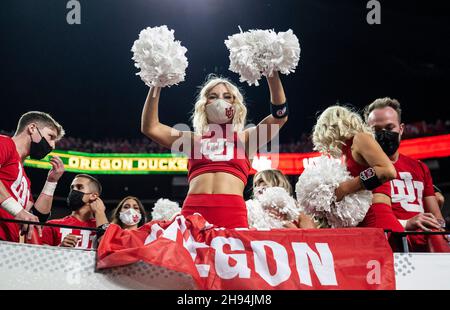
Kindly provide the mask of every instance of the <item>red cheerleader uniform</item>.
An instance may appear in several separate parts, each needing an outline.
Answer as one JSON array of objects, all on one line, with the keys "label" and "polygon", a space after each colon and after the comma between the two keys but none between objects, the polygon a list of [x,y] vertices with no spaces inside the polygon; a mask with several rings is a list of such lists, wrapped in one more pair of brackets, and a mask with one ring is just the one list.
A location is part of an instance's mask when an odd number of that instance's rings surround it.
[{"label": "red cheerleader uniform", "polygon": [[[387,229],[397,232],[403,232],[404,228],[399,222],[390,205],[383,203],[373,203],[370,207],[363,221],[358,225],[361,227],[371,227]],[[343,146],[342,151],[345,158],[347,168],[352,176],[356,177],[369,166],[363,166],[357,163],[352,156],[351,147],[353,143],[353,138],[346,141],[346,145]],[[391,190],[390,183],[386,182],[376,189],[372,190],[372,194],[380,193],[391,197]]]},{"label": "red cheerleader uniform", "polygon": [[[237,133],[229,130],[228,126],[221,126],[222,130],[213,131],[202,136],[200,140],[194,142],[194,149],[188,162],[188,177],[189,181],[202,174],[206,173],[223,172],[231,174],[239,178],[246,185],[249,172],[251,168],[250,162],[245,152],[245,148],[239,140]],[[229,194],[189,194],[186,198],[183,205],[181,214],[185,216],[199,213],[210,223],[220,227],[229,228],[248,228],[247,210],[245,202],[242,196]]]}]

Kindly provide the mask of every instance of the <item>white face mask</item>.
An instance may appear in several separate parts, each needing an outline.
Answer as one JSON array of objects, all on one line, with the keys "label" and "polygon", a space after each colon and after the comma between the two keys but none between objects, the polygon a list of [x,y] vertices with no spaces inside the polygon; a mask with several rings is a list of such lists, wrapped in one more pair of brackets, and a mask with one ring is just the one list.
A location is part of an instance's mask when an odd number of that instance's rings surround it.
[{"label": "white face mask", "polygon": [[214,124],[224,124],[229,123],[233,119],[235,111],[233,105],[226,101],[222,99],[218,99],[211,103],[206,105],[206,113],[209,123]]},{"label": "white face mask", "polygon": [[130,208],[128,210],[120,212],[119,218],[125,225],[132,226],[138,224],[142,217],[142,215],[134,209]]}]

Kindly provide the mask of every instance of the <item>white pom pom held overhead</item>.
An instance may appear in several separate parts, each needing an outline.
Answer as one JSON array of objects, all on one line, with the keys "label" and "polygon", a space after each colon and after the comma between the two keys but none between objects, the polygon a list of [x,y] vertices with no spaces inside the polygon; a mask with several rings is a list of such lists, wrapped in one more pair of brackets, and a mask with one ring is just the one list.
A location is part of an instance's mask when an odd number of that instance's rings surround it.
[{"label": "white pom pom held overhead", "polygon": [[316,218],[326,220],[329,226],[333,228],[348,227],[352,227],[358,225],[364,218],[371,204],[372,198],[372,192],[365,190],[345,196],[341,201],[336,202],[335,191],[339,184],[351,178],[350,174],[343,163],[337,159],[322,156],[314,159],[313,165],[307,166],[302,174],[299,178],[296,187],[297,201],[304,209],[307,214]]},{"label": "white pom pom held overhead", "polygon": [[271,76],[275,70],[284,74],[294,73],[300,58],[300,45],[298,39],[295,35],[292,30],[277,33],[272,30],[250,30],[244,33],[239,26],[241,32],[228,37],[225,43],[230,52],[229,58],[230,62],[229,70],[239,74],[241,82],[246,82],[250,85],[259,85],[258,81],[263,76]]},{"label": "white pom pom held overhead", "polygon": [[[174,30],[170,30],[164,25],[159,27],[149,27],[141,31],[139,35],[139,39],[135,41],[132,47],[133,56],[132,58],[135,62],[135,66],[141,70],[135,75],[139,75],[146,85],[150,87],[165,87],[175,85],[185,80],[185,73],[188,63],[186,56],[187,49],[181,45],[180,41],[176,41],[174,35]],[[154,94],[157,92],[155,88]]]}]

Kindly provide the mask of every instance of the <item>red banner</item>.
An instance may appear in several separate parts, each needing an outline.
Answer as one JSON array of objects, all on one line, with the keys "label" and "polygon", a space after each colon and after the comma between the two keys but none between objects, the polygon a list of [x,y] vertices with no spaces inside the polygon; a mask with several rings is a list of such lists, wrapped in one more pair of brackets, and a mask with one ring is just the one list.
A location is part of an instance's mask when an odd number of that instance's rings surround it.
[{"label": "red banner", "polygon": [[278,289],[395,289],[395,280],[393,262],[393,254],[382,229],[362,228],[338,229],[317,229],[311,230],[287,229],[266,231],[221,229],[213,227],[197,214],[189,217],[178,216],[173,222],[164,222],[154,221],[146,224],[137,230],[122,230],[119,226],[111,224],[99,244],[97,267],[101,269],[127,265],[141,261],[191,275],[200,289],[231,289],[235,290]]}]

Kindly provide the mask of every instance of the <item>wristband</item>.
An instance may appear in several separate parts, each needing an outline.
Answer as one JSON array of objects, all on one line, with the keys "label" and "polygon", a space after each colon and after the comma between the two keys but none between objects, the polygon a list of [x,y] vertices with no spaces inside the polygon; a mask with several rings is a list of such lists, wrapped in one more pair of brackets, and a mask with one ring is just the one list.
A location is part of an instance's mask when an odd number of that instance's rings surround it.
[{"label": "wristband", "polygon": [[360,173],[360,178],[365,189],[368,190],[372,190],[382,185],[382,184],[378,178],[374,169],[370,167]]},{"label": "wristband", "polygon": [[98,231],[97,232],[97,239],[101,238],[103,236],[110,224],[108,223],[104,223],[106,224],[103,224],[97,227]]},{"label": "wristband", "polygon": [[14,217],[21,211],[23,210],[23,207],[12,197],[10,197],[1,203],[2,208]]},{"label": "wristband", "polygon": [[286,117],[289,113],[288,105],[287,100],[286,102],[280,105],[271,104],[271,113],[274,118],[280,119]]},{"label": "wristband", "polygon": [[57,185],[57,182],[52,182],[46,181],[46,182],[41,193],[45,194],[49,196],[53,196]]},{"label": "wristband", "polygon": [[438,192],[442,194],[442,192],[437,186],[433,184],[433,186],[435,193]]},{"label": "wristband", "polygon": [[42,223],[47,221],[51,214],[51,212],[47,214],[44,214],[40,212],[36,209],[34,205],[33,206],[30,210],[31,213],[38,217],[40,222],[42,222]]}]

